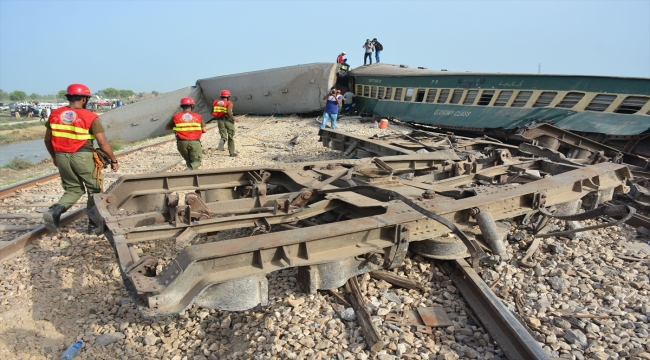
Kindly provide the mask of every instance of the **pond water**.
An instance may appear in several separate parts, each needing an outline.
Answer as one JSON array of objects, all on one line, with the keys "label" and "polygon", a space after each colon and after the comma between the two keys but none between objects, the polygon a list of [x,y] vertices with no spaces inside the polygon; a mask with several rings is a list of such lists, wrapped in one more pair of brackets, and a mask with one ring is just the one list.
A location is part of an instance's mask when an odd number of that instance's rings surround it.
[{"label": "pond water", "polygon": [[9,143],[9,144],[0,145],[0,166],[3,166],[17,158],[23,159],[35,163],[37,163],[44,159],[49,158],[50,156],[43,142],[42,138],[33,140]]}]

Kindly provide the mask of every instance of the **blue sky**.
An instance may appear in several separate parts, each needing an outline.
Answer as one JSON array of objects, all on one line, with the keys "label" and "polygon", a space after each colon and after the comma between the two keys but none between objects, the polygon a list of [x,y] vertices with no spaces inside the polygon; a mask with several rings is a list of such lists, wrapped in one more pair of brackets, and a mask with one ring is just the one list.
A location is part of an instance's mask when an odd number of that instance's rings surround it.
[{"label": "blue sky", "polygon": [[578,74],[650,77],[650,0],[574,1],[308,1],[112,1],[0,0],[0,89],[6,91],[21,90],[27,93],[50,94],[65,88],[69,83],[82,82],[95,91],[109,87],[140,92],[166,92],[193,85],[197,79],[221,75],[315,62],[333,62],[340,51],[345,51],[353,68],[362,64],[364,39],[377,37],[385,47],[382,62],[451,70],[526,73],[537,73],[539,62],[543,74]]}]

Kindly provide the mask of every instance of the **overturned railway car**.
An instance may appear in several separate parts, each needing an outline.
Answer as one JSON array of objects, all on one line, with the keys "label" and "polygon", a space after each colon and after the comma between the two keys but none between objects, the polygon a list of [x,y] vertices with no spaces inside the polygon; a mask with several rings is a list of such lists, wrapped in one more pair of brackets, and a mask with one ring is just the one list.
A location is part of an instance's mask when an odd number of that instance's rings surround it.
[{"label": "overturned railway car", "polygon": [[351,71],[349,81],[356,95],[356,109],[361,113],[370,113],[376,116],[397,118],[401,120],[472,133],[485,133],[506,138],[518,129],[544,123],[579,134],[596,141],[645,156],[650,152],[650,78],[640,78],[573,75],[509,74],[438,71],[379,63],[374,65],[360,67]]}]

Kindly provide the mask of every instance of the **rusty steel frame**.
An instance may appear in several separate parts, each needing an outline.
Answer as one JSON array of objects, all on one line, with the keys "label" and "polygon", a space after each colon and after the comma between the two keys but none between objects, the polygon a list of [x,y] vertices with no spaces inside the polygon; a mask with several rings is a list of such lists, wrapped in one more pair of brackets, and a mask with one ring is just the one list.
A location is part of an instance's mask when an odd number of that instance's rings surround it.
[{"label": "rusty steel frame", "polygon": [[[21,254],[29,250],[33,247],[32,242],[33,241],[38,239],[49,232],[43,224],[34,229],[8,242],[1,247],[0,248],[0,260],[5,260],[17,255]],[[70,212],[62,216],[60,220],[60,227],[65,226],[86,216],[84,207]],[[182,159],[164,166],[154,171],[157,173],[166,171],[184,160]],[[157,143],[150,146],[161,145],[161,143]],[[37,181],[44,181],[40,177]],[[148,146],[137,149],[142,149],[148,147],[150,147]],[[54,175],[58,176],[58,173]],[[15,189],[19,190],[20,188]]]},{"label": "rusty steel frame", "polygon": [[[354,136],[337,130],[321,129],[318,133],[323,146],[337,150],[344,151],[345,157],[364,158],[374,156],[387,156],[415,154],[417,150],[438,151],[449,149],[456,151],[467,152],[481,151],[488,147],[506,149],[513,153],[517,152],[517,147],[499,142],[477,138],[473,138],[433,132],[415,131],[409,134],[376,136],[371,138]],[[450,160],[456,158],[451,153]]]},{"label": "rusty steel frame", "polygon": [[566,156],[577,160],[584,159],[586,151],[591,153],[602,151],[605,156],[613,157],[616,152],[623,153],[631,165],[647,169],[647,165],[638,162],[638,158],[647,159],[650,155],[647,151],[647,146],[642,150],[636,148],[640,145],[645,145],[650,137],[650,134],[626,135],[611,135],[596,133],[578,133],[556,127],[546,123],[513,129],[479,128],[439,125],[433,126],[412,122],[404,123],[417,128],[435,129],[439,130],[484,137],[488,135],[503,140],[520,140],[525,139],[519,136],[522,132],[528,132],[529,137],[526,141],[544,137],[548,138],[551,142],[562,141],[571,154],[563,154]]},{"label": "rusty steel frame", "polygon": [[[479,151],[489,147],[508,149],[513,156],[544,157],[556,162],[581,166],[601,162],[613,162],[626,164],[635,177],[650,178],[650,159],[623,151],[588,138],[547,124],[539,124],[532,127],[524,127],[519,129],[514,133],[510,131],[493,131],[492,135],[518,144],[518,146],[500,143],[497,139],[467,137],[435,131],[414,131],[409,134],[377,136],[370,138],[356,136],[333,130],[323,129],[318,132],[324,146],[337,150],[345,151],[345,155],[349,157],[387,156],[400,153],[409,154],[421,149],[432,151],[446,149],[453,149],[459,152],[470,152]],[[454,142],[448,141],[453,138]]]},{"label": "rusty steel frame", "polygon": [[590,161],[599,162],[598,153],[603,157],[610,158],[607,160],[630,165],[632,171],[650,171],[650,163],[648,159],[631,153],[627,153],[618,149],[576,134],[570,131],[558,128],[548,124],[539,124],[532,127],[525,127],[520,129],[509,138],[532,142],[535,145],[541,145],[546,148],[556,150],[560,147],[565,147],[571,149],[565,154],[568,159],[577,160],[587,160],[588,157],[593,157]]},{"label": "rusty steel frame", "polygon": [[[610,200],[613,194],[627,192],[625,184],[630,175],[625,166],[608,162],[581,168],[544,160],[512,159],[507,151],[497,151],[483,159],[448,160],[448,151],[371,159],[304,163],[121,177],[106,193],[95,195],[96,205],[90,216],[103,228],[114,249],[126,283],[144,304],[144,311],[153,315],[178,313],[194,303],[211,308],[242,310],[268,302],[266,274],[289,267],[298,267],[300,286],[309,292],[340,287],[352,276],[379,269],[400,266],[410,243],[449,233],[450,228],[422,213],[429,212],[464,230],[476,226],[475,214],[480,211],[490,214],[495,221],[531,213],[541,206],[551,206],[579,200],[590,194],[600,202]],[[242,238],[190,245],[157,273],[158,259],[148,255],[139,256],[133,245],[149,241],[187,236],[181,244],[191,244],[193,236],[237,228],[254,228],[257,234]],[[295,226],[327,212],[339,214],[345,220],[322,224],[313,224],[306,230]],[[528,169],[536,169],[549,177],[532,179],[521,176]],[[475,181],[494,184],[483,189],[458,189]],[[180,205],[174,195],[186,192],[189,205]],[[289,230],[277,231],[280,224],[288,225]],[[390,193],[396,194],[405,201],[391,199]]]}]

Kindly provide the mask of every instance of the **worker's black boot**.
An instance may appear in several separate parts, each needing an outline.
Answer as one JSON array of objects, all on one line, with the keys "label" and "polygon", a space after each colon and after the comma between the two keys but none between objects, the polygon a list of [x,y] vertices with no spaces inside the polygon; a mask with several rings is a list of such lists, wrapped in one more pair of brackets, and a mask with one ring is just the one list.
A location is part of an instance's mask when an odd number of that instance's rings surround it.
[{"label": "worker's black boot", "polygon": [[58,204],[54,204],[46,213],[43,214],[43,218],[45,222],[45,226],[47,230],[54,233],[60,233],[59,225],[61,216],[66,210],[64,206]]},{"label": "worker's black boot", "polygon": [[224,151],[224,147],[225,141],[224,139],[220,139],[220,141],[218,147],[218,151]]},{"label": "worker's black boot", "polygon": [[91,220],[89,218],[88,223],[88,225],[87,234],[92,235],[99,235],[98,233],[99,229],[97,225]]}]

